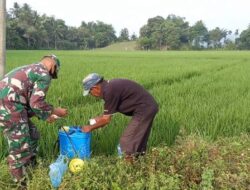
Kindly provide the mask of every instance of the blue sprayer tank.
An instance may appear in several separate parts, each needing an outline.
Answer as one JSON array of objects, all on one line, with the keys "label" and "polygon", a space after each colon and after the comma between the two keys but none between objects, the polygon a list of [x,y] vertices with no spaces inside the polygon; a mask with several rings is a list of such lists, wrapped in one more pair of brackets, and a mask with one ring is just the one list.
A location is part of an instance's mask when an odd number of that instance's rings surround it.
[{"label": "blue sprayer tank", "polygon": [[[59,136],[60,148],[60,152],[62,155],[66,155],[67,157],[71,159],[72,158],[78,157],[82,159],[88,159],[90,158],[91,150],[91,133],[86,133],[82,132],[80,127],[78,126],[70,126],[69,129],[66,134],[64,130],[59,130]],[[77,153],[78,154],[75,153],[74,149],[75,149]],[[70,143],[69,137],[71,140],[71,142]],[[74,147],[73,149],[72,145],[72,143]]]}]

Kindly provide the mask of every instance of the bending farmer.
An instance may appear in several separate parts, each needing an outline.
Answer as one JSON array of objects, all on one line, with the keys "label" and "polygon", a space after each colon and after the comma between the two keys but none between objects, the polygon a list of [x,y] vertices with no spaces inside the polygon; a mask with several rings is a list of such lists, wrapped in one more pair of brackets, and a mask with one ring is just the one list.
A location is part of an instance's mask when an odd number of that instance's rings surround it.
[{"label": "bending farmer", "polygon": [[152,96],[140,85],[133,81],[125,79],[104,80],[103,77],[95,73],[91,73],[85,78],[83,80],[84,95],[87,95],[89,93],[93,96],[102,98],[105,102],[104,107],[104,111],[103,115],[95,118],[96,122],[94,125],[83,126],[82,129],[85,132],[90,132],[95,129],[102,127],[108,124],[111,120],[112,114],[119,112],[128,116],[133,116],[129,124],[123,133],[120,139],[120,144],[122,152],[125,153],[125,157],[129,162],[132,158],[132,156],[145,153],[148,139],[153,121],[158,110],[158,106],[156,102]]},{"label": "bending farmer", "polygon": [[53,106],[45,102],[46,93],[50,85],[51,79],[56,79],[60,67],[60,63],[56,56],[52,55],[48,56],[44,56],[40,62],[33,64],[17,68],[6,74],[0,82],[0,130],[3,130],[3,133],[8,142],[8,148],[9,154],[7,158],[7,161],[9,165],[9,169],[14,181],[18,182],[23,180],[25,176],[25,167],[35,161],[37,150],[37,142],[39,138],[39,133],[34,125],[30,120],[31,116],[36,116],[40,119],[50,122],[55,121],[56,116],[63,117],[67,115],[67,110],[62,108],[53,108]]}]

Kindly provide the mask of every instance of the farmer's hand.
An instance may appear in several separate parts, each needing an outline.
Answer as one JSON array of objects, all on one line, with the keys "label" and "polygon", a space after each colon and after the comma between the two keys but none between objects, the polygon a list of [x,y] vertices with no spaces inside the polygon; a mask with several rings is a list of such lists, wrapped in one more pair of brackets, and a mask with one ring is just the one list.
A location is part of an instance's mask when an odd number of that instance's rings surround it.
[{"label": "farmer's hand", "polygon": [[59,117],[63,117],[67,116],[68,112],[67,113],[67,109],[58,107],[59,108],[54,108],[53,112],[51,113],[58,116]]},{"label": "farmer's hand", "polygon": [[82,131],[86,133],[87,133],[92,131],[92,127],[88,125],[86,126],[82,126]]}]

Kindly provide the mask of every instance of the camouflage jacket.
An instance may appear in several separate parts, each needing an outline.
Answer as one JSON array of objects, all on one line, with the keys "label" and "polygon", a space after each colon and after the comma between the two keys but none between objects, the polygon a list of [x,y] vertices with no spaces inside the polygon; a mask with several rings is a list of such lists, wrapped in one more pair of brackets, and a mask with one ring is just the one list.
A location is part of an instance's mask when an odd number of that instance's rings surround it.
[{"label": "camouflage jacket", "polygon": [[[51,81],[51,77],[49,73],[46,69],[41,63],[36,63],[38,64],[33,64],[25,66],[19,67],[13,70],[5,75],[0,82],[0,99],[5,102],[14,103],[15,110],[22,112],[25,108],[28,113],[29,118],[34,115],[41,119],[46,120],[51,113],[53,109],[52,105],[48,104],[45,100],[46,96],[46,92],[47,92]],[[5,109],[1,108],[0,115],[4,115],[1,113]]]}]

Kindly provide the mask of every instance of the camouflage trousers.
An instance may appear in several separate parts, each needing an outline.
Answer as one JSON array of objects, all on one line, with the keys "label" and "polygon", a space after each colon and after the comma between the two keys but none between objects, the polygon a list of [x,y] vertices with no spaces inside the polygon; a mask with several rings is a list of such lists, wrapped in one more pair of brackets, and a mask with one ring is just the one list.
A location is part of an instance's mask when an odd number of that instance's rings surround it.
[{"label": "camouflage trousers", "polygon": [[15,180],[19,181],[24,175],[24,170],[25,166],[29,164],[36,155],[37,151],[37,142],[39,138],[39,134],[36,128],[29,118],[34,115],[33,111],[30,109],[26,103],[26,99],[19,94],[18,89],[5,83],[1,81],[0,84],[0,131],[3,131],[4,136],[7,140],[8,144],[8,150],[9,154],[7,160],[9,167],[10,172]]},{"label": "camouflage trousers", "polygon": [[[21,122],[17,124],[13,125],[4,125],[6,124],[0,122],[3,128],[3,133],[8,143],[8,150],[9,154],[7,158],[7,160],[9,167],[10,173],[11,173],[14,180],[14,181],[18,181],[23,174],[24,177],[25,173],[24,171],[25,167],[25,166],[29,165],[34,157],[36,156],[37,152],[37,145],[39,137],[39,133],[33,123],[29,120],[27,121],[29,122]],[[20,170],[18,176],[15,174],[18,169],[23,171],[20,175]],[[15,178],[19,178],[19,179],[15,179]]]}]

